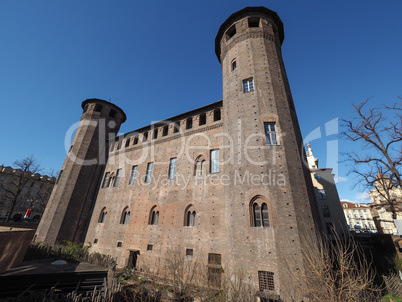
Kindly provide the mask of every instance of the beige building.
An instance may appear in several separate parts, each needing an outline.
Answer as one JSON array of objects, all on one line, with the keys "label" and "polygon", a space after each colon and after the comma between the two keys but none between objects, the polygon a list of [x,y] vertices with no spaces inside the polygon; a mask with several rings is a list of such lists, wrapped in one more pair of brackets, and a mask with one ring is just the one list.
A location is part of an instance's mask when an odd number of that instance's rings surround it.
[{"label": "beige building", "polygon": [[[383,178],[378,175],[379,180],[376,183],[375,187],[369,193],[372,200],[372,204],[370,204],[371,212],[379,233],[390,234],[399,234],[395,224],[395,219],[402,221],[402,189],[392,186],[387,178],[383,177]],[[396,215],[396,217],[393,216],[392,207]],[[384,190],[384,187],[389,189]]]},{"label": "beige building", "polygon": [[[55,182],[55,178],[49,177],[38,173],[29,175],[26,180],[23,178],[26,178],[22,170],[13,168],[9,166],[0,166],[0,220],[6,220],[6,218],[12,209],[11,218],[14,220],[20,220],[25,217],[38,222],[42,216]],[[19,190],[21,190],[13,210],[12,207],[12,201],[14,198],[14,194]]]},{"label": "beige building", "polygon": [[348,227],[350,231],[363,232],[369,232],[376,233],[377,229],[373,218],[371,214],[371,205],[362,203],[354,203],[343,201],[341,201],[342,206],[347,223]]},{"label": "beige building", "polygon": [[347,225],[339,197],[334,178],[334,175],[331,168],[318,168],[318,159],[314,157],[310,144],[308,144],[307,157],[307,162],[310,170],[312,182],[314,187],[319,210],[322,228],[327,235],[331,236],[333,228],[340,235],[347,231]]}]

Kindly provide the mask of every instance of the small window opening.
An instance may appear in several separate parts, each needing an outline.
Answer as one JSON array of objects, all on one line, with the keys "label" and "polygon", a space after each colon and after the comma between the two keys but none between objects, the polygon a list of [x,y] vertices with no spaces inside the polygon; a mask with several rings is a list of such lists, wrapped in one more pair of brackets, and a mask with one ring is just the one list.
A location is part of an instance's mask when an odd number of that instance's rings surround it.
[{"label": "small window opening", "polygon": [[163,132],[162,136],[167,136],[168,134],[169,127],[167,124],[165,127],[164,125]]},{"label": "small window opening", "polygon": [[147,250],[148,252],[152,252],[153,248],[153,245],[148,244],[147,246]]},{"label": "small window opening", "polygon": [[134,145],[138,144],[139,139],[138,136],[135,136],[133,144]]},{"label": "small window opening", "polygon": [[180,122],[179,121],[175,123],[174,129],[174,133],[176,133],[180,131]]},{"label": "small window opening", "polygon": [[208,256],[208,264],[217,265],[221,265],[221,254],[209,253]]},{"label": "small window opening", "polygon": [[248,20],[248,24],[249,28],[255,27],[259,27],[260,21],[260,19],[258,18],[249,18]]},{"label": "small window opening", "polygon": [[148,138],[148,132],[144,132],[143,134],[143,138],[142,142],[146,142]]},{"label": "small window opening", "polygon": [[235,60],[232,62],[232,66],[230,67],[232,67],[232,71],[236,70],[237,66],[237,64]]},{"label": "small window opening", "polygon": [[221,119],[221,110],[219,109],[215,109],[214,112],[214,121],[222,120]]},{"label": "small window opening", "polygon": [[96,244],[98,243],[98,239],[96,238],[95,238],[93,243]]},{"label": "small window opening", "polygon": [[236,33],[236,28],[234,24],[233,26],[228,29],[226,33],[227,37],[227,40],[231,39]]},{"label": "small window opening", "polygon": [[186,248],[186,256],[189,257],[193,257],[193,249],[191,248]]},{"label": "small window opening", "polygon": [[154,129],[153,134],[153,139],[156,139],[158,135],[158,129]]},{"label": "small window opening", "polygon": [[103,107],[102,105],[97,104],[95,107],[94,111],[97,112],[101,112]]},{"label": "small window opening", "polygon": [[109,114],[109,117],[114,118],[116,117],[117,112],[116,111],[112,109]]},{"label": "small window opening", "polygon": [[130,138],[126,139],[125,147],[128,147],[130,143]]},{"label": "small window opening", "polygon": [[122,243],[123,242],[119,241],[118,240],[117,245],[118,248],[122,247]]},{"label": "small window opening", "polygon": [[199,122],[200,127],[201,125],[205,125],[206,123],[206,115],[207,114],[203,113],[200,115]]},{"label": "small window opening", "polygon": [[186,129],[191,129],[192,127],[192,118],[188,118],[186,122]]}]

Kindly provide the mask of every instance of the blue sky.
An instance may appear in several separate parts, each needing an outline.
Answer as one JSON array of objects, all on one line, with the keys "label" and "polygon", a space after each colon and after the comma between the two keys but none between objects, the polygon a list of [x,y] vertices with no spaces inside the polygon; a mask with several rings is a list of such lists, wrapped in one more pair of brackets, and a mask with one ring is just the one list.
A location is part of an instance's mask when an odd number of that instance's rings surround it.
[{"label": "blue sky", "polygon": [[[325,135],[325,124],[337,118],[345,118],[353,114],[351,103],[358,103],[371,96],[370,105],[391,104],[402,94],[402,17],[402,1],[379,1],[365,0],[343,1],[282,1],[136,1],[76,0],[60,1],[2,0],[0,4],[1,45],[0,50],[0,97],[2,104],[1,130],[2,134],[0,164],[11,165],[16,160],[33,154],[45,170],[59,170],[65,158],[64,137],[69,127],[79,120],[82,111],[80,105],[86,98],[99,98],[112,101],[126,111],[128,119],[120,131],[124,133],[148,124],[222,99],[222,83],[220,65],[214,53],[214,39],[220,25],[232,13],[247,6],[265,6],[277,12],[284,23],[285,35],[282,51],[303,136],[320,127],[322,138],[311,141],[314,153],[320,160],[320,167],[327,167],[327,153],[332,163],[335,155],[342,159],[333,147],[333,141],[338,141],[339,152],[357,149],[334,134]],[[353,179],[347,175],[348,168],[340,163],[338,176],[344,181],[337,184],[341,199],[356,200],[361,195],[360,188],[352,189]]]}]

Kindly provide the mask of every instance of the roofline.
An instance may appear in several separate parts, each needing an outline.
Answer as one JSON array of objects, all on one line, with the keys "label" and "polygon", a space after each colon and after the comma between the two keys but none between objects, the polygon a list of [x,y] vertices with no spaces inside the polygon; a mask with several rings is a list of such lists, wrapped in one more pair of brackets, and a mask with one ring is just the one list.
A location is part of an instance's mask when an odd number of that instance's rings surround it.
[{"label": "roofline", "polygon": [[130,134],[143,132],[144,131],[149,128],[152,128],[152,126],[159,127],[163,125],[166,125],[166,123],[170,123],[174,121],[180,120],[185,116],[190,114],[199,113],[206,111],[213,108],[222,107],[223,101],[221,100],[216,102],[208,104],[204,106],[188,111],[171,117],[142,127],[131,131],[121,135],[109,139],[109,141],[113,140],[117,140],[121,136],[125,137],[130,136]]},{"label": "roofline", "polygon": [[283,23],[277,13],[267,8],[262,6],[256,7],[247,7],[234,13],[227,18],[222,24],[219,29],[217,35],[215,39],[215,52],[219,61],[220,61],[221,50],[220,47],[220,42],[222,38],[224,32],[230,23],[231,23],[237,18],[244,14],[251,13],[262,13],[267,15],[271,17],[275,22],[278,27],[279,33],[280,43],[282,44],[284,40],[284,30]]}]

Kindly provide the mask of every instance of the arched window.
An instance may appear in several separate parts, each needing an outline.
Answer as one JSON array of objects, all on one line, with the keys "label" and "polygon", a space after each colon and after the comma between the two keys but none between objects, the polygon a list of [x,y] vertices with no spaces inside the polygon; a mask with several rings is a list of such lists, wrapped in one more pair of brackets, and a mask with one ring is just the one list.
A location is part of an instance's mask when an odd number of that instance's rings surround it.
[{"label": "arched window", "polygon": [[106,218],[107,214],[106,208],[103,208],[99,216],[98,223],[105,223]]},{"label": "arched window", "polygon": [[109,178],[109,181],[107,187],[112,187],[114,183],[115,179],[115,174],[113,173],[112,172]]},{"label": "arched window", "polygon": [[157,207],[158,206],[155,206],[151,209],[149,217],[149,223],[147,224],[152,225],[158,225],[159,215],[159,211]]},{"label": "arched window", "polygon": [[185,217],[184,226],[191,227],[195,227],[196,225],[196,212],[194,207],[191,204],[186,208],[185,213]]},{"label": "arched window", "polygon": [[121,216],[120,223],[121,224],[127,225],[129,222],[130,216],[130,212],[128,208],[129,207],[125,207],[123,211]]},{"label": "arched window", "polygon": [[195,176],[202,176],[206,174],[206,163],[205,159],[201,156],[198,156],[195,162]]},{"label": "arched window", "polygon": [[253,199],[250,204],[250,216],[251,226],[254,227],[269,227],[271,226],[270,222],[269,213],[269,207],[266,201],[262,198],[258,196],[254,198]]}]

